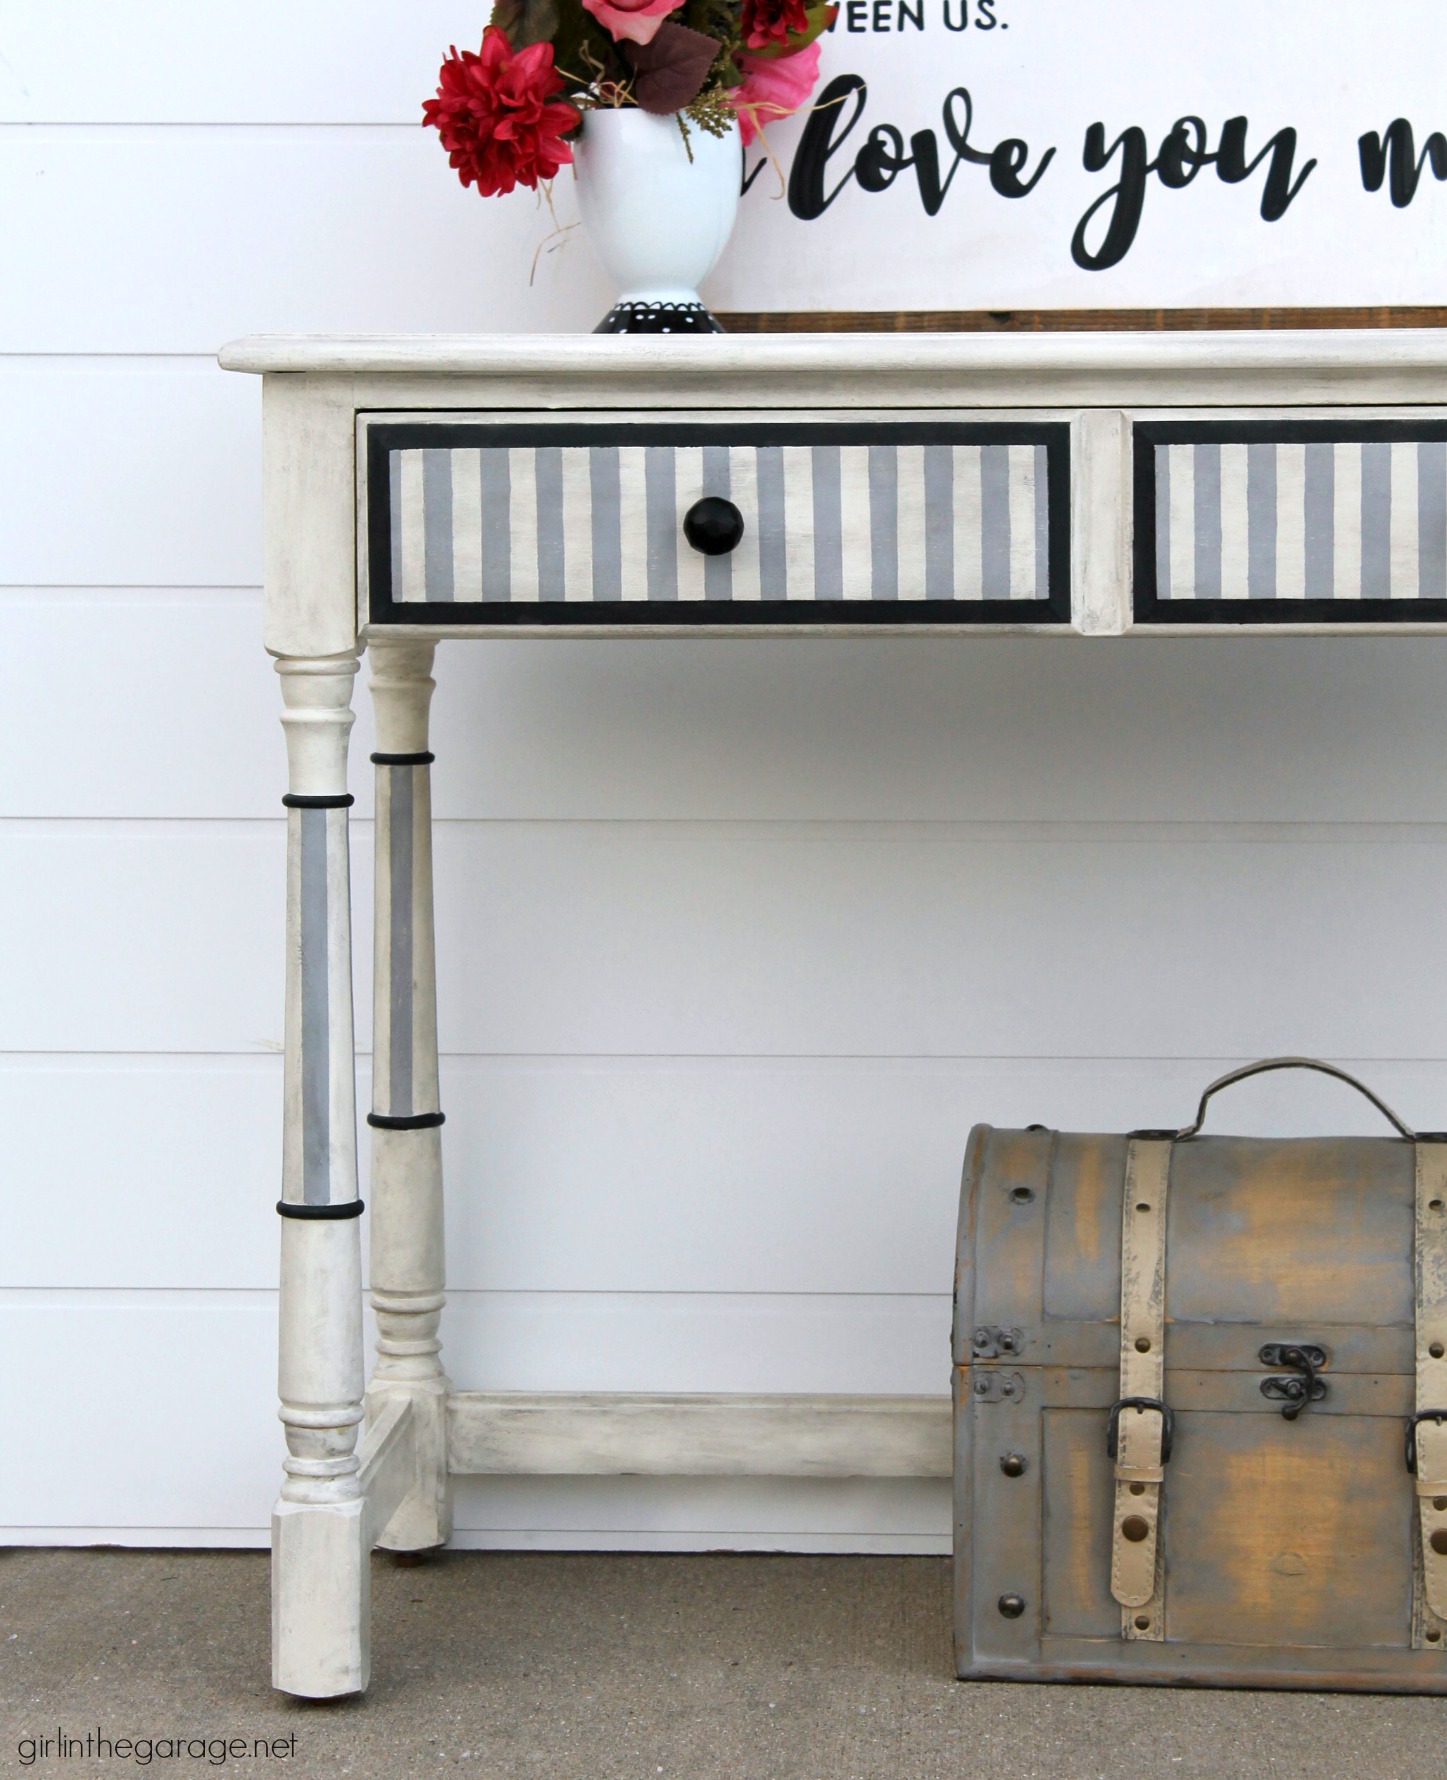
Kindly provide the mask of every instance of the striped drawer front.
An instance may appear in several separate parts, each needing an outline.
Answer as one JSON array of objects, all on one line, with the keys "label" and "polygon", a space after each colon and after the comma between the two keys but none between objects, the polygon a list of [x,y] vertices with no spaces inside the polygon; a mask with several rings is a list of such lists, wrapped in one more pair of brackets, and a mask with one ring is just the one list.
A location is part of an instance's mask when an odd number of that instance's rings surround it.
[{"label": "striped drawer front", "polygon": [[[1065,428],[932,426],[774,429],[658,428],[540,428],[372,426],[369,453],[370,614],[373,622],[647,623],[851,622],[855,616],[956,621],[1069,617],[1061,548],[1068,559],[1068,447]],[[707,557],[688,545],[682,521],[705,495],[730,499],[744,518],[744,538],[727,554]]]},{"label": "striped drawer front", "polygon": [[1396,621],[1447,616],[1447,426],[1405,422],[1252,423],[1235,427],[1174,423],[1136,427],[1136,618],[1148,622]]}]

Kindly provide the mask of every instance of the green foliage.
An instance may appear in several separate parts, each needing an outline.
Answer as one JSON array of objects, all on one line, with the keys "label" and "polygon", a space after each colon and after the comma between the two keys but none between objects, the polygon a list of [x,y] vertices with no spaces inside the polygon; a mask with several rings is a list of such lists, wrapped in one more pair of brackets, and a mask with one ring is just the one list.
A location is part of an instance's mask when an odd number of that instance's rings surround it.
[{"label": "green foliage", "polygon": [[495,0],[490,22],[504,30],[514,50],[519,50],[539,42],[553,39],[560,22],[559,0]]},{"label": "green foliage", "polygon": [[622,82],[630,79],[630,73],[610,36],[582,6],[579,0],[554,0],[559,10],[559,19],[554,38],[554,63],[571,94],[583,93],[597,82]]}]

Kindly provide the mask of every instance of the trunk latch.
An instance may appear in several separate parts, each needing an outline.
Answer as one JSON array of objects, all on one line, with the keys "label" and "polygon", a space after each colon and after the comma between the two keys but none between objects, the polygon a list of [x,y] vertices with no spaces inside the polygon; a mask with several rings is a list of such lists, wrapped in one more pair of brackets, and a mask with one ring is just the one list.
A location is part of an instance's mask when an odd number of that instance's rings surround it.
[{"label": "trunk latch", "polygon": [[1317,1374],[1327,1365],[1328,1353],[1319,1343],[1267,1343],[1260,1348],[1259,1361],[1265,1366],[1293,1368],[1289,1375],[1268,1377],[1262,1380],[1260,1387],[1262,1395],[1271,1401],[1282,1402],[1282,1417],[1293,1422],[1311,1403],[1323,1400],[1328,1395],[1328,1383]]}]

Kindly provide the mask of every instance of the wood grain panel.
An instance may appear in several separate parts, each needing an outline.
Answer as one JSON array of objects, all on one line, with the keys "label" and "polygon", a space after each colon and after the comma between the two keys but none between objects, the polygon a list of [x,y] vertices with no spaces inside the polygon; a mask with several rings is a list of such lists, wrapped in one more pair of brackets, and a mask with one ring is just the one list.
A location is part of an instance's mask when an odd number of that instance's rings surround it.
[{"label": "wood grain panel", "polygon": [[1401,1462],[1401,1422],[1394,1417],[1304,1416],[1292,1425],[1274,1417],[1187,1414],[1178,1417],[1179,1449],[1170,1466],[1164,1539],[1168,1553],[1167,1636],[1173,1641],[1249,1646],[1353,1649],[1370,1645],[1402,1649],[1408,1644],[1411,1620],[1411,1480]]},{"label": "wood grain panel", "polygon": [[1447,326],[1447,306],[1420,305],[1340,307],[1056,308],[1041,309],[876,311],[867,310],[765,311],[720,311],[718,317],[727,331],[743,333],[841,332],[897,333],[1201,331],[1348,328],[1439,328]]}]

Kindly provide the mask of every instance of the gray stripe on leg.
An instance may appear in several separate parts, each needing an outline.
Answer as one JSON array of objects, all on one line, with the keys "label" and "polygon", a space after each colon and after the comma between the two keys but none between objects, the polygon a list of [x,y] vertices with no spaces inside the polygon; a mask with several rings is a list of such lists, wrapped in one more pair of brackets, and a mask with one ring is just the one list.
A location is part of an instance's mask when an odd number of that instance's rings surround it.
[{"label": "gray stripe on leg", "polygon": [[840,450],[839,446],[817,445],[812,448],[813,525],[815,560],[815,600],[837,600],[843,597],[841,481]]},{"label": "gray stripe on leg", "polygon": [[1425,599],[1447,599],[1447,441],[1421,441],[1418,445],[1418,509],[1419,597]]},{"label": "gray stripe on leg", "polygon": [[452,456],[449,448],[428,448],[422,451],[423,466],[425,561],[425,587],[427,601],[452,601],[454,597],[453,549]]},{"label": "gray stripe on leg", "polygon": [[299,940],[301,981],[301,1070],[303,1203],[324,1204],[330,1200],[330,987],[328,909],[328,817],[335,814],[345,822],[345,811],[302,809],[290,811],[288,818],[300,824]]},{"label": "gray stripe on leg", "polygon": [[981,451],[981,543],[982,597],[987,600],[1008,600],[1011,596],[1011,535],[1009,501],[1010,458],[1008,446],[984,446]]},{"label": "gray stripe on leg", "polygon": [[925,514],[925,598],[949,600],[955,598],[954,573],[953,448],[948,445],[932,445],[924,447],[923,466]]},{"label": "gray stripe on leg", "polygon": [[506,449],[481,449],[480,455],[482,598],[487,601],[508,602],[511,597],[511,454]]},{"label": "gray stripe on leg", "polygon": [[1361,596],[1365,599],[1388,599],[1391,594],[1391,444],[1385,441],[1363,442],[1361,453]]},{"label": "gray stripe on leg", "polygon": [[1277,448],[1275,444],[1258,442],[1247,445],[1248,598],[1269,600],[1276,598],[1277,510]]},{"label": "gray stripe on leg", "polygon": [[1305,538],[1304,597],[1308,599],[1329,599],[1335,596],[1334,576],[1335,446],[1330,443],[1315,442],[1306,444],[1304,454],[1304,532]]},{"label": "gray stripe on leg", "polygon": [[896,600],[898,596],[898,464],[896,448],[891,445],[871,445],[868,449],[868,477],[870,501],[871,574],[871,597],[876,600]]},{"label": "gray stripe on leg", "polygon": [[592,581],[593,600],[600,602],[616,602],[622,599],[621,479],[619,451],[616,446],[595,446],[590,448],[590,478]]},{"label": "gray stripe on leg", "polygon": [[1221,445],[1214,443],[1197,443],[1194,448],[1195,597],[1199,599],[1220,599],[1222,583],[1221,570],[1222,538],[1221,511]]},{"label": "gray stripe on leg", "polygon": [[381,769],[389,774],[389,818],[388,827],[390,911],[389,942],[389,1072],[387,1112],[395,1116],[412,1113],[413,1069],[413,1043],[414,775],[427,767],[394,766]]}]

